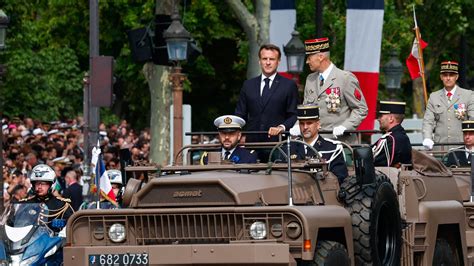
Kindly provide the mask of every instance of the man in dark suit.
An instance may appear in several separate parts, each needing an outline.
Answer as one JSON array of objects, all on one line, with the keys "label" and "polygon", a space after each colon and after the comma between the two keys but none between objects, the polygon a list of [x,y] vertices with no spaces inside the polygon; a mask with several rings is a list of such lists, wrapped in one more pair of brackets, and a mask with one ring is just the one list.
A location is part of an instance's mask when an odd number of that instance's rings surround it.
[{"label": "man in dark suit", "polygon": [[[299,105],[297,109],[298,113],[297,117],[299,122],[300,131],[303,138],[304,142],[313,147],[319,152],[320,156],[328,162],[330,171],[337,176],[340,185],[348,175],[347,167],[343,155],[343,147],[341,143],[330,139],[326,139],[319,135],[320,126],[319,111],[319,106],[312,104],[308,104],[306,105]],[[300,143],[292,143],[290,159],[304,159],[308,157],[314,157],[315,155],[314,151],[309,147]]]},{"label": "man in dark suit", "polygon": [[265,44],[260,47],[259,54],[259,63],[262,71],[261,75],[245,81],[241,90],[239,99],[235,111],[235,115],[239,116],[247,121],[246,131],[266,131],[268,134],[258,135],[250,135],[246,136],[246,142],[257,142],[278,141],[277,136],[282,132],[291,128],[296,123],[296,107],[298,103],[298,91],[295,82],[282,76],[277,73],[277,68],[280,62],[281,54],[279,47],[272,44]]},{"label": "man in dark suit", "polygon": [[467,167],[471,165],[471,153],[474,152],[474,121],[462,121],[463,140],[465,145],[453,149],[448,155],[447,166]]},{"label": "man in dark suit", "polygon": [[[237,116],[231,115],[225,115],[219,117],[215,119],[214,124],[217,128],[219,133],[219,140],[221,144],[221,159],[224,161],[228,161],[239,164],[246,163],[257,163],[257,156],[254,152],[238,146],[241,138],[241,129],[245,124],[245,120]],[[207,153],[204,153],[201,158],[201,164],[207,164],[208,159],[207,157]]]},{"label": "man in dark suit", "polygon": [[78,183],[77,173],[73,170],[71,170],[66,173],[65,177],[65,181],[67,185],[67,187],[63,193],[63,197],[68,198],[71,200],[71,205],[75,212],[76,211],[77,211],[83,202],[82,190],[82,186]]},{"label": "man in dark suit", "polygon": [[380,125],[380,129],[385,133],[373,146],[372,148],[374,156],[374,166],[390,166],[399,168],[403,164],[412,164],[412,149],[410,141],[404,129],[401,125],[404,118],[405,108],[406,102],[386,101],[380,101],[379,103],[378,120]]}]

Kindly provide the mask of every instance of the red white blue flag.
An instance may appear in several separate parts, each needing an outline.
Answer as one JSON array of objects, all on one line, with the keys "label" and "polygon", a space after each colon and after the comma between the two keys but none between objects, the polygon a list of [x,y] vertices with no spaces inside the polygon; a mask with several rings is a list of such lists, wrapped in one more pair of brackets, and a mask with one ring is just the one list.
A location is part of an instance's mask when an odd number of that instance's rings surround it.
[{"label": "red white blue flag", "polygon": [[110,180],[106,172],[105,166],[101,152],[100,148],[94,146],[92,153],[93,153],[91,161],[92,164],[95,165],[95,184],[99,184],[100,188],[101,196],[114,204],[117,204],[115,194],[114,194]]},{"label": "red white blue flag", "polygon": [[370,130],[374,129],[374,122],[375,118],[378,92],[379,72],[382,36],[384,9],[384,0],[347,0],[346,40],[345,47],[344,69],[355,74],[359,81],[360,86],[368,105],[369,112],[367,117],[361,124],[358,129]]}]

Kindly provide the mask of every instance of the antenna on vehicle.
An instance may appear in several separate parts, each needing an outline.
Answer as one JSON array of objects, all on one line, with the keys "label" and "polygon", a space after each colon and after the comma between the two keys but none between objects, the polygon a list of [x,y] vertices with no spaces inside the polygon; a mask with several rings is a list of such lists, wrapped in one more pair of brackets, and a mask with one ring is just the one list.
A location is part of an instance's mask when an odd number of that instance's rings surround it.
[{"label": "antenna on vehicle", "polygon": [[[471,192],[470,201],[473,202],[474,200],[474,178],[474,152],[470,151],[470,155],[471,173]],[[454,152],[453,154],[455,154]]]},{"label": "antenna on vehicle", "polygon": [[291,134],[287,134],[287,153],[288,157],[287,159],[288,165],[287,170],[288,168],[288,179],[289,185],[288,183],[289,206],[293,206],[292,191],[292,179],[291,162],[290,143]]}]

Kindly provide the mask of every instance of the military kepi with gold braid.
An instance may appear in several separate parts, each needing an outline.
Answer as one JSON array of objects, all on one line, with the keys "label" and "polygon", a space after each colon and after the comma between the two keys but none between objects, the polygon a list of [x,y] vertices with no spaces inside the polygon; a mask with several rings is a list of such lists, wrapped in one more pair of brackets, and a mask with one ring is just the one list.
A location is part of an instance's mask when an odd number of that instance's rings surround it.
[{"label": "military kepi with gold braid", "polygon": [[381,114],[405,114],[405,108],[406,104],[405,102],[391,101],[379,101],[379,109],[378,113]]},{"label": "military kepi with gold braid", "polygon": [[453,73],[458,74],[458,63],[454,61],[445,61],[441,63],[440,72],[441,73]]},{"label": "military kepi with gold braid", "polygon": [[305,51],[307,55],[312,54],[329,51],[329,40],[326,36],[325,38],[314,39],[306,40],[305,43]]},{"label": "military kepi with gold braid", "polygon": [[297,108],[297,116],[298,120],[313,119],[319,119],[319,106],[314,104],[305,104],[303,105],[298,105]]},{"label": "military kepi with gold braid", "polygon": [[462,124],[462,130],[463,132],[470,131],[474,131],[474,121],[463,121]]}]

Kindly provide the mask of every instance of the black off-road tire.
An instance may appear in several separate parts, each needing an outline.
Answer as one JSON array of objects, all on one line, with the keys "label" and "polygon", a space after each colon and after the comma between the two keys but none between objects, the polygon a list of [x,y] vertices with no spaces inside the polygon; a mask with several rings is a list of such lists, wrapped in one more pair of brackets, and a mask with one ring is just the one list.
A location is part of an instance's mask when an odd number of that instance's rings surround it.
[{"label": "black off-road tire", "polygon": [[312,265],[323,266],[350,266],[350,260],[346,248],[340,243],[333,241],[319,241]]},{"label": "black off-road tire", "polygon": [[401,239],[401,221],[397,196],[392,184],[388,178],[383,175],[378,175],[374,183],[360,186],[355,177],[346,178],[345,182],[340,186],[346,191],[346,196],[345,201],[347,210],[351,213],[352,221],[354,246],[355,262],[356,265],[400,265],[401,251],[402,242]]},{"label": "black off-road tire", "polygon": [[450,246],[448,241],[442,238],[438,238],[436,241],[432,264],[434,266],[455,266],[460,265],[458,258],[454,253]]}]

